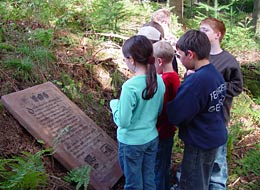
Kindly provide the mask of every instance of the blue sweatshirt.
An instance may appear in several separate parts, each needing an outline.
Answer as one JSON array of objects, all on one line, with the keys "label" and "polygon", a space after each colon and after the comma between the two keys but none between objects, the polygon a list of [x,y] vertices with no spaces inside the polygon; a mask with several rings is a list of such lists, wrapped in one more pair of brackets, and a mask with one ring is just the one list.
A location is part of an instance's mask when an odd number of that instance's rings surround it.
[{"label": "blue sweatshirt", "polygon": [[141,145],[149,142],[157,137],[158,135],[156,124],[158,116],[162,110],[165,87],[162,79],[158,74],[157,76],[158,88],[152,99],[146,100],[142,99],[142,92],[146,86],[146,75],[138,75],[140,76],[135,76],[125,82],[122,87],[122,91],[120,96],[120,100],[116,99],[110,101],[110,106],[112,111],[113,117],[115,123],[118,127],[117,132],[117,138],[119,142],[129,145]]},{"label": "blue sweatshirt", "polygon": [[177,125],[179,128],[179,137],[187,144],[193,145],[203,149],[209,149],[216,148],[227,142],[227,130],[225,125],[225,121],[223,113],[223,103],[225,98],[226,90],[225,82],[222,76],[215,68],[212,64],[208,64],[195,71],[195,73],[189,75],[184,81],[179,88],[175,99],[167,104],[167,113],[170,123]]}]

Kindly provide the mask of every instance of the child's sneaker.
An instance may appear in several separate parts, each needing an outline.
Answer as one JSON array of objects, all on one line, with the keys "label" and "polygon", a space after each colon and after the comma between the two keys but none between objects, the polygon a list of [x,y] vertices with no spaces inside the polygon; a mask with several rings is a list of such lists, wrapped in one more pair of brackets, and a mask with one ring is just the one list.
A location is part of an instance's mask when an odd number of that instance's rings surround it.
[{"label": "child's sneaker", "polygon": [[174,185],[169,189],[172,190],[179,190],[178,185],[176,184]]}]

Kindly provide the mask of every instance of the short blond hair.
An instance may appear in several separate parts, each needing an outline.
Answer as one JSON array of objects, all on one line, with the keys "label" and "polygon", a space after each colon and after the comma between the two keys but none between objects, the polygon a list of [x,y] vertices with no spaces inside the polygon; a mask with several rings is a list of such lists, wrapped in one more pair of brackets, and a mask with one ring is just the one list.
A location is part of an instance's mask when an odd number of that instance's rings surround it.
[{"label": "short blond hair", "polygon": [[160,24],[165,23],[169,26],[170,24],[170,17],[171,13],[170,10],[163,8],[164,9],[160,9],[154,12],[152,16],[151,20],[156,22]]},{"label": "short blond hair", "polygon": [[174,50],[170,43],[165,41],[159,41],[153,44],[154,57],[159,58],[161,58],[164,62],[164,63],[168,64],[166,63],[172,63],[172,62],[174,55]]}]

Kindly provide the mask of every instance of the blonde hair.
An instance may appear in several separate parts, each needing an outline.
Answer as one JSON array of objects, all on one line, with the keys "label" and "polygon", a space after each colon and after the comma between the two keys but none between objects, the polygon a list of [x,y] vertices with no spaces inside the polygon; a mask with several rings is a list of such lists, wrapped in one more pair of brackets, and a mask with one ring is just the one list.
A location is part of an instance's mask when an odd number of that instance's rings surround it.
[{"label": "blonde hair", "polygon": [[167,9],[158,9],[160,10],[155,11],[152,16],[151,20],[156,22],[160,24],[165,23],[169,26],[170,24],[170,14],[171,14],[169,10]]},{"label": "blonde hair", "polygon": [[164,62],[164,63],[168,64],[166,63],[172,63],[172,62],[174,55],[174,50],[170,43],[165,41],[159,41],[153,44],[154,56],[154,57],[159,58],[161,58]]}]

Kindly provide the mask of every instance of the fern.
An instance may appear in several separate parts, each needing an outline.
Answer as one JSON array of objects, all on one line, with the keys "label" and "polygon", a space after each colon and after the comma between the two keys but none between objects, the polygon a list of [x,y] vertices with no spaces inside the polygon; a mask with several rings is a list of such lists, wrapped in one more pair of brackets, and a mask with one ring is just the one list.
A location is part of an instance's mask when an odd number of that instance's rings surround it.
[{"label": "fern", "polygon": [[93,28],[96,31],[111,31],[115,33],[120,31],[120,28],[119,23],[126,19],[130,14],[125,8],[124,4],[122,1],[114,0],[106,1],[108,0],[93,0],[92,3],[93,12],[91,12],[89,16],[90,16]]},{"label": "fern", "polygon": [[46,186],[47,182],[48,176],[45,171],[44,168],[42,161],[42,156],[48,152],[50,152],[50,149],[46,149],[41,151],[40,151],[35,154],[34,155],[28,152],[24,152],[23,151],[22,156],[16,156],[10,159],[0,159],[0,189],[4,189],[9,190],[17,189],[21,190],[26,189],[32,190],[36,189],[40,186]]},{"label": "fern", "polygon": [[79,190],[82,186],[83,184],[84,190],[88,190],[87,189],[89,183],[91,167],[89,166],[83,166],[78,168],[77,168],[70,171],[69,172],[64,178],[64,180],[70,183],[77,183],[76,188],[76,190]]}]

